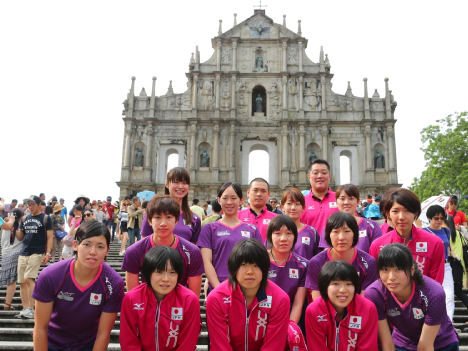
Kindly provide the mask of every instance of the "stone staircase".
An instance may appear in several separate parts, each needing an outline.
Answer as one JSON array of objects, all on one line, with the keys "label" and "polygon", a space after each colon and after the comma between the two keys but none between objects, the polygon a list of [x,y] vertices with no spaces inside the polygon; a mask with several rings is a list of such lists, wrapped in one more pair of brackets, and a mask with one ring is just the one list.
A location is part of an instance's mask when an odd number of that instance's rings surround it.
[{"label": "stone staircase", "polygon": [[[6,293],[6,287],[0,288],[0,350],[33,350],[32,335],[35,320],[19,319],[13,317],[20,312],[22,308],[19,290],[19,284],[17,284],[16,292],[13,298],[12,305],[17,309],[14,311],[7,311],[3,310],[3,303]],[[200,300],[202,323],[203,321],[203,329],[199,337],[198,342],[197,351],[208,350],[208,335],[206,327],[206,311],[204,305],[204,294],[202,289]],[[464,323],[468,321],[468,309],[456,298],[455,314],[454,319],[454,326],[459,329],[463,330],[468,324]],[[124,278],[125,272],[120,269],[123,257],[118,255],[120,244],[115,243],[111,243],[111,247],[107,262],[112,267]],[[119,339],[120,314],[119,313],[111,334],[108,350],[120,350]],[[462,332],[459,336],[461,351],[468,351],[468,333]],[[46,267],[42,265],[41,270]],[[464,290],[468,293],[468,289]]]}]

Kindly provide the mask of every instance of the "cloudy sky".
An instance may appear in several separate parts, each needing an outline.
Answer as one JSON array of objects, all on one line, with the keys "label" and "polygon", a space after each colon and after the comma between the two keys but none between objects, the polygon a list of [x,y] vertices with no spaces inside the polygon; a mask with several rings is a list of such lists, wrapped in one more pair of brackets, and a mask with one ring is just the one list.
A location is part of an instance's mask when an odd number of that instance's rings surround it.
[{"label": "cloudy sky", "polygon": [[[136,76],[136,94],[144,87],[149,94],[153,75],[157,77],[156,95],[164,95],[171,79],[176,94],[185,91],[189,59],[197,44],[203,62],[212,56],[211,38],[217,36],[219,19],[223,20],[223,32],[233,26],[233,14],[237,13],[238,23],[251,16],[258,1],[124,1],[4,1],[0,6],[2,39],[1,90],[1,137],[3,156],[0,195],[9,202],[13,197],[21,198],[41,192],[66,198],[68,206],[78,194],[83,193],[92,198],[118,197],[119,192],[115,182],[120,179],[123,135],[122,104],[130,87],[131,76]],[[384,77],[390,78],[389,85],[398,104],[396,112],[396,137],[399,182],[406,186],[425,169],[419,134],[422,128],[453,112],[467,110],[468,80],[466,33],[467,1],[428,2],[424,1],[281,1],[264,1],[267,16],[281,24],[285,13],[288,28],[297,32],[297,20],[302,19],[302,33],[308,40],[306,54],[314,62],[318,61],[320,46],[328,53],[332,67],[334,92],[344,94],[349,80],[355,96],[363,96],[363,77],[367,77],[371,96],[376,88],[384,96]]]}]

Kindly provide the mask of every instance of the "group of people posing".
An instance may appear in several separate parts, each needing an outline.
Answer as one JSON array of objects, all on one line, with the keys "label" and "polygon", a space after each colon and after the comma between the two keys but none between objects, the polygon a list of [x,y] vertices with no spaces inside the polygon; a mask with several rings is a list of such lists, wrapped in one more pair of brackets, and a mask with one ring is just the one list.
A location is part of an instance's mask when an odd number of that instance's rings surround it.
[{"label": "group of people posing", "polygon": [[[390,190],[382,196],[380,211],[386,222],[381,228],[375,221],[360,217],[357,212],[360,196],[357,187],[352,184],[340,185],[334,193],[328,186],[331,176],[328,162],[317,158],[309,166],[310,193],[305,196],[296,188],[286,189],[281,200],[282,214],[270,213],[265,206],[270,194],[268,181],[260,178],[253,179],[247,191],[250,207],[238,210],[245,199],[238,183],[227,182],[219,189],[217,200],[212,202],[213,211],[219,214],[216,220],[201,226],[201,218],[190,210],[188,199],[190,176],[184,168],[173,168],[167,175],[165,194],[153,197],[140,217],[141,239],[127,248],[122,264],[126,282],[104,261],[110,246],[110,234],[106,226],[93,219],[81,223],[73,238],[74,257],[45,268],[37,280],[32,297],[35,301],[34,350],[105,350],[117,315],[120,310],[120,343],[122,350],[195,350],[201,328],[200,301],[202,274],[206,273],[206,315],[210,349],[215,350],[379,350],[437,350],[458,350],[458,338],[446,306],[446,295],[443,287],[449,258],[457,256],[437,234],[420,229],[413,224],[421,212],[420,200],[408,189]],[[43,225],[31,212],[24,222],[20,221],[17,232],[23,236]],[[446,217],[443,207],[434,217]],[[16,221],[9,217],[3,227]]]}]

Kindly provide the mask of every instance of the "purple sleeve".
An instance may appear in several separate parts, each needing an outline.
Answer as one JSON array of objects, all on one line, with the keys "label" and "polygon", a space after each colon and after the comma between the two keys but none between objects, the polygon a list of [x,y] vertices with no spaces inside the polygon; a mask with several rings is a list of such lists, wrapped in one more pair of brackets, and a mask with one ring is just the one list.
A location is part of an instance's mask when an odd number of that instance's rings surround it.
[{"label": "purple sleeve", "polygon": [[427,309],[425,318],[424,323],[430,326],[439,325],[446,321],[447,317],[447,314],[445,298],[445,292],[440,284],[435,285],[433,283],[431,287],[428,283],[428,288],[425,295],[429,297],[429,303]]},{"label": "purple sleeve", "polygon": [[204,266],[202,257],[200,249],[194,245],[193,248],[190,253],[191,257],[190,258],[190,263],[187,268],[188,277],[192,277],[200,275],[204,273]]},{"label": "purple sleeve", "polygon": [[[305,267],[301,265],[303,269],[303,273],[301,275],[299,283],[299,287],[305,287],[306,285],[306,280],[308,272],[308,267],[309,266]],[[309,265],[309,262],[308,263]]]},{"label": "purple sleeve", "polygon": [[320,269],[323,264],[319,264],[322,262],[319,258],[320,257],[315,257],[310,260],[309,264],[305,283],[305,287],[312,290],[319,290],[318,285],[318,276],[320,272]]},{"label": "purple sleeve", "polygon": [[201,230],[201,221],[200,217],[193,214],[192,223],[193,228],[192,232],[192,236],[190,241],[193,243],[197,243],[198,242]]},{"label": "purple sleeve", "polygon": [[143,218],[142,226],[140,234],[142,237],[146,237],[152,234],[153,233],[153,229],[152,228],[149,224],[148,220],[147,219],[147,215],[145,214]]},{"label": "purple sleeve", "polygon": [[257,226],[255,226],[254,237],[256,239],[260,241],[260,242],[266,246],[266,242],[264,243],[263,243],[263,239]]},{"label": "purple sleeve", "polygon": [[56,281],[58,279],[52,279],[53,274],[51,275],[47,269],[48,267],[43,270],[43,271],[38,277],[33,291],[32,296],[35,300],[42,302],[47,303],[51,302],[55,300],[55,291],[56,289],[54,285],[54,280]]},{"label": "purple sleeve", "polygon": [[374,226],[372,234],[371,243],[377,239],[381,237],[382,237],[382,232],[380,226],[375,222],[371,224]]},{"label": "purple sleeve", "polygon": [[316,229],[313,227],[311,227],[313,232],[315,236],[315,239],[313,251],[313,256],[317,255],[318,254],[322,251],[322,247],[321,249],[320,244],[321,237],[318,233]]},{"label": "purple sleeve", "polygon": [[374,284],[369,287],[369,289],[366,289],[364,296],[369,300],[374,303],[375,306],[377,310],[378,318],[379,320],[383,320],[387,319],[387,315],[385,309],[384,310],[385,305],[385,301],[382,295],[382,294],[379,293],[377,284]]},{"label": "purple sleeve", "polygon": [[323,249],[325,248],[329,248],[330,246],[328,244],[325,239],[325,228],[324,228],[321,233],[320,238],[319,247]]},{"label": "purple sleeve", "polygon": [[366,274],[362,282],[361,290],[364,290],[377,280],[376,267],[376,261],[373,257],[368,254],[364,256],[366,260],[368,265]]},{"label": "purple sleeve", "polygon": [[[106,277],[111,276],[109,282],[106,281],[108,288],[110,283],[112,290],[108,292],[110,293],[110,298],[106,302],[103,309],[103,312],[110,313],[120,312],[121,308],[122,301],[124,297],[125,291],[124,293],[125,285],[123,278],[116,272],[114,271]],[[109,267],[110,270],[113,269]]]},{"label": "purple sleeve", "polygon": [[137,247],[141,245],[135,246],[135,244],[127,248],[123,261],[121,269],[127,272],[135,274],[139,274],[141,268],[142,258],[138,249],[139,248]]},{"label": "purple sleeve", "polygon": [[197,246],[205,248],[213,249],[212,244],[212,225],[211,223],[207,223],[201,230],[200,234],[198,239]]}]

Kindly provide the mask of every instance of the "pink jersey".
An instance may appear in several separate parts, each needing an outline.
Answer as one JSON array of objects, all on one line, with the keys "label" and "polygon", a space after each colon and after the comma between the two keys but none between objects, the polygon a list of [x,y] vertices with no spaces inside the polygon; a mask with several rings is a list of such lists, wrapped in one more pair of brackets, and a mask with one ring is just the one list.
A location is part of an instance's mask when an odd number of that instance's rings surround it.
[{"label": "pink jersey", "polygon": [[257,226],[259,230],[263,240],[263,242],[266,242],[266,236],[267,228],[270,222],[273,217],[278,215],[267,210],[266,206],[257,217],[256,213],[249,207],[238,212],[238,218],[245,223],[253,224]]},{"label": "pink jersey", "polygon": [[259,290],[252,303],[248,307],[239,285],[235,288],[225,280],[208,295],[206,304],[208,332],[210,337],[211,349],[218,351],[231,351],[235,350],[262,351],[283,349],[286,342],[287,332],[289,321],[289,309],[290,305],[289,298],[285,292],[269,280],[265,290]]},{"label": "pink jersey", "polygon": [[336,197],[335,192],[331,191],[329,187],[329,190],[324,196],[321,200],[315,196],[311,190],[309,194],[305,196],[305,211],[302,213],[300,221],[313,227],[321,234],[326,225],[328,219],[330,215],[336,212],[339,212],[336,201]]},{"label": "pink jersey", "polygon": [[306,259],[309,260],[317,254],[323,250],[319,248],[320,236],[316,229],[306,224],[298,233],[297,241],[293,249],[293,253],[294,252]]},{"label": "pink jersey", "polygon": [[306,308],[306,332],[309,350],[320,351],[338,351],[361,350],[378,351],[378,317],[375,305],[370,301],[358,294],[356,294],[353,300],[347,305],[345,317],[341,320],[336,320],[336,311],[329,300],[325,300],[320,296],[311,304]]},{"label": "pink jersey", "polygon": [[[421,229],[413,225],[411,239],[406,246],[409,248],[422,273],[442,284],[444,277],[445,262],[444,245],[440,238]],[[398,234],[395,229],[372,243],[369,253],[372,256],[377,259],[378,254],[383,247],[388,244],[395,243],[404,244],[405,240]]]},{"label": "pink jersey", "polygon": [[152,288],[144,282],[126,294],[123,300],[120,319],[120,344],[123,351],[134,351],[157,350],[161,351],[184,350],[195,350],[201,328],[200,304],[197,296],[192,291],[178,284],[159,304],[156,299]]},{"label": "pink jersey", "polygon": [[[360,218],[360,221],[358,225],[359,231],[359,238],[358,242],[355,247],[356,248],[368,253],[372,242],[381,237],[382,233],[378,223],[370,219]],[[330,248],[325,239],[325,227],[321,234],[319,247],[324,248]]]},{"label": "pink jersey", "polygon": [[385,235],[393,230],[394,228],[390,226],[387,222],[384,222],[380,227],[382,234],[383,235]]}]

